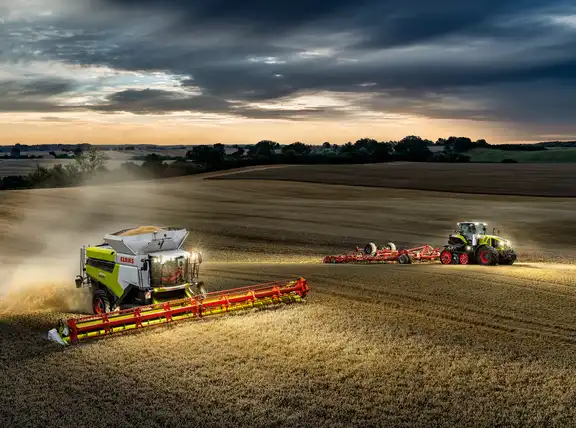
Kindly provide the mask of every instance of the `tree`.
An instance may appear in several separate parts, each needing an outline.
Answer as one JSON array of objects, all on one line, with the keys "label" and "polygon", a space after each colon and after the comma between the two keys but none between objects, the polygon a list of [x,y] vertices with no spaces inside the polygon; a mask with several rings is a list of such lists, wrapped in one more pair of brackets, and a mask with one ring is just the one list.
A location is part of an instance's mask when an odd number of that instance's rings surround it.
[{"label": "tree", "polygon": [[75,160],[77,163],[81,172],[84,173],[90,173],[103,168],[107,160],[107,158],[104,152],[89,146],[89,148],[83,152],[80,148],[81,152],[80,155],[75,155]]},{"label": "tree", "polygon": [[20,144],[16,144],[11,150],[11,157],[17,158],[20,157],[21,153],[21,146]]},{"label": "tree", "polygon": [[432,154],[432,153],[428,147],[428,141],[424,140],[420,137],[416,136],[407,136],[397,143],[394,148],[396,153],[398,153],[402,159],[413,161],[424,161],[428,159]]},{"label": "tree", "polygon": [[253,156],[266,158],[270,160],[275,157],[275,149],[280,147],[279,143],[269,140],[261,140],[256,145],[249,147],[249,155]]},{"label": "tree", "polygon": [[331,147],[330,143],[329,142],[325,142],[322,144],[322,148],[325,149],[330,149]]},{"label": "tree", "polygon": [[187,152],[186,157],[194,162],[202,164],[206,166],[218,166],[223,162],[225,154],[224,147],[222,144],[216,144],[212,146],[204,145],[195,146],[191,150]]},{"label": "tree", "polygon": [[475,147],[486,147],[490,146],[485,139],[480,139],[473,143],[477,146]]},{"label": "tree", "polygon": [[281,149],[282,153],[285,154],[288,152],[292,151],[297,155],[306,155],[310,153],[311,151],[311,146],[300,142],[295,142],[295,143],[285,146]]},{"label": "tree", "polygon": [[231,155],[235,158],[239,158],[243,157],[246,151],[243,147],[241,147],[238,145],[236,145],[236,151]]}]

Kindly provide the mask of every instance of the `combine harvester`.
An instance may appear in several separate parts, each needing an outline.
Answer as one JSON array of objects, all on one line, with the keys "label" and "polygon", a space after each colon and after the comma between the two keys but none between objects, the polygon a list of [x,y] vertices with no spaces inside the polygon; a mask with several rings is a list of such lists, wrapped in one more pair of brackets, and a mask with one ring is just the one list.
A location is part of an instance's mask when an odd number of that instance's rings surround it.
[{"label": "combine harvester", "polygon": [[380,248],[374,243],[367,244],[363,251],[358,247],[352,252],[346,254],[326,256],[322,263],[352,263],[363,264],[388,263],[409,264],[415,261],[434,261],[438,260],[443,264],[476,264],[488,266],[499,265],[511,265],[517,260],[517,255],[510,241],[501,237],[496,234],[496,229],[493,230],[491,235],[487,234],[487,223],[475,221],[465,221],[457,223],[457,229],[448,237],[448,244],[441,248],[425,245],[413,248],[398,250],[393,242]]},{"label": "combine harvester", "polygon": [[236,311],[273,306],[284,303],[301,302],[306,296],[310,288],[304,278],[289,281],[279,281],[208,293],[199,278],[199,268],[202,261],[202,253],[184,251],[182,247],[188,235],[187,229],[148,227],[133,228],[106,235],[102,245],[81,248],[80,261],[81,274],[76,278],[76,288],[87,288],[91,291],[93,315],[59,322],[58,328],[49,331],[48,338],[62,345],[68,345],[88,339],[182,320],[203,318]]}]

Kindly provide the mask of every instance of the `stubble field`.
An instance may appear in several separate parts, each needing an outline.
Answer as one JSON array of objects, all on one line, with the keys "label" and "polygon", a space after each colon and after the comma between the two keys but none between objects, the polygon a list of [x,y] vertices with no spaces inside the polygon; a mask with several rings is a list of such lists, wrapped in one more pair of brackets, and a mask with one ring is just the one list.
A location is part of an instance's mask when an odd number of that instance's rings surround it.
[{"label": "stubble field", "polygon": [[251,179],[305,182],[373,187],[383,187],[463,193],[535,196],[576,197],[576,168],[571,164],[537,163],[515,164],[488,164],[474,163],[468,164],[422,163],[396,162],[364,165],[342,165],[335,167],[331,165],[290,166],[286,168],[241,172],[226,177],[226,179]]},{"label": "stubble field", "polygon": [[[565,262],[572,260],[573,213],[576,201],[570,198],[541,198],[486,196],[271,181],[204,180],[198,177],[111,186],[2,193],[0,237],[3,284],[0,288],[0,426],[251,426],[349,427],[354,426],[570,426],[576,418],[576,311],[576,266]],[[79,245],[99,242],[100,235],[135,224],[181,225],[191,230],[190,244],[206,252],[205,279],[213,290],[284,278],[306,277],[312,288],[307,304],[202,322],[183,323],[63,349],[45,339],[44,334],[61,317],[72,316],[85,308],[84,296],[74,290]],[[514,240],[522,257],[517,265],[509,267],[418,265],[335,266],[318,264],[324,254],[344,251],[367,241],[442,244],[457,220],[472,217],[488,220]]]}]

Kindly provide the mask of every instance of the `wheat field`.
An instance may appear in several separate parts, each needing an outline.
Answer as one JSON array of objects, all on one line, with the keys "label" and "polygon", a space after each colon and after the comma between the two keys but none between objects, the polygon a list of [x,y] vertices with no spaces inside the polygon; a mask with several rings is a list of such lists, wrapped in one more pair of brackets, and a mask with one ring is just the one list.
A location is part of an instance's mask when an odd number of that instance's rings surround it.
[{"label": "wheat field", "polygon": [[[570,220],[576,201],[570,198],[539,198],[472,195],[259,180],[204,180],[199,176],[150,182],[2,193],[0,229],[1,244],[0,335],[0,426],[28,427],[192,426],[300,427],[571,426],[576,418],[576,311],[576,265],[571,264]],[[211,291],[278,279],[305,276],[312,288],[307,302],[272,310],[148,329],[138,334],[121,335],[66,348],[47,341],[44,334],[61,318],[80,315],[86,308],[86,296],[74,288],[80,244],[98,243],[102,234],[138,224],[178,225],[191,230],[189,245],[204,250],[204,279]],[[322,255],[341,252],[370,241],[441,245],[457,221],[471,216],[487,220],[515,242],[521,256],[517,265],[489,267],[428,264],[359,266],[319,264]]]}]

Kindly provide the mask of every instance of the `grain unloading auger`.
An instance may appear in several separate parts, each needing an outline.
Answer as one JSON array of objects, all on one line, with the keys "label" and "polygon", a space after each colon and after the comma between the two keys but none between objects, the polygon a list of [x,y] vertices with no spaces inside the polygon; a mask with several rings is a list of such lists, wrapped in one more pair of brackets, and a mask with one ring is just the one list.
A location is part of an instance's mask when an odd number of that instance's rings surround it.
[{"label": "grain unloading auger", "polygon": [[59,326],[48,333],[48,338],[63,345],[74,343],[87,339],[188,319],[198,319],[237,311],[302,301],[310,289],[304,277],[293,280],[272,282],[208,293],[202,282],[198,280],[202,258],[200,252],[188,252],[181,248],[188,234],[185,229],[142,227],[121,231],[104,237],[105,243],[94,247],[81,248],[81,273],[76,280],[76,286],[89,288],[92,295],[92,307],[94,315],[60,321]]}]

